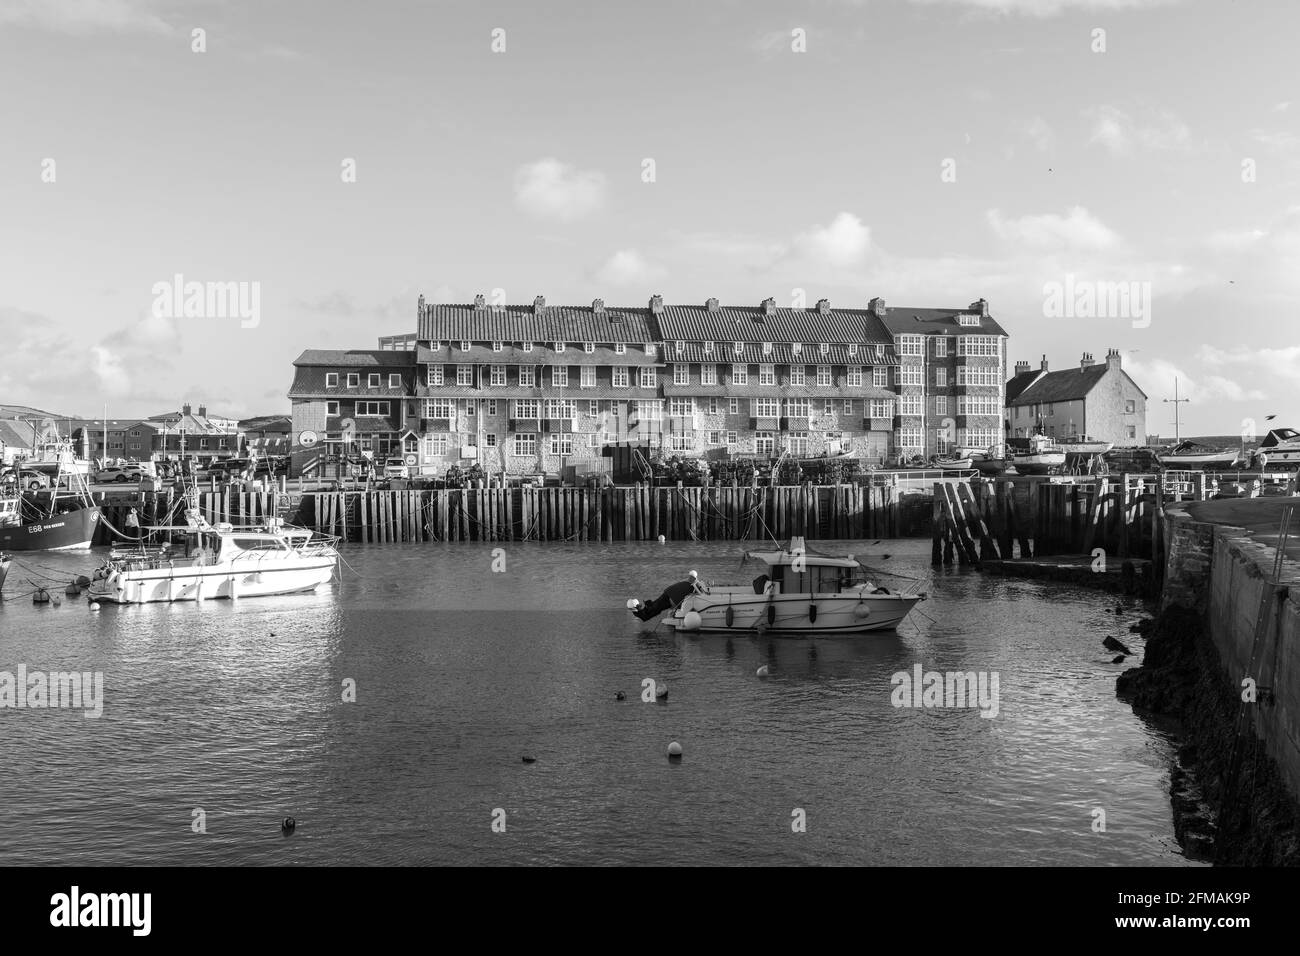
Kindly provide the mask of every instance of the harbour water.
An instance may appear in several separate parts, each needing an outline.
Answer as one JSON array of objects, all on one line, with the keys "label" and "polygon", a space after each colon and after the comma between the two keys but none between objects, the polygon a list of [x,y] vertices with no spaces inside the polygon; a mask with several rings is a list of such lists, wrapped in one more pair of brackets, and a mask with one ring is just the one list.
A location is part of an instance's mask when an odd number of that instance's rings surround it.
[{"label": "harbour water", "polygon": [[[350,547],[339,583],[308,596],[89,610],[83,598],[39,608],[22,594],[34,573],[87,573],[97,556],[48,554],[19,558],[0,608],[0,671],[102,671],[104,715],[88,720],[80,710],[0,709],[6,763],[0,774],[0,864],[769,864],[1190,865],[1174,839],[1167,784],[1175,740],[1113,696],[1117,672],[1102,638],[1114,634],[1140,654],[1140,638],[1127,632],[1143,607],[1072,588],[929,566],[929,541],[809,542],[822,550],[892,555],[880,566],[931,580],[928,597],[896,633],[808,640],[777,637],[682,637],[635,622],[623,606],[628,596],[652,597],[694,567],[706,581],[748,581],[757,571],[736,569],[745,544],[399,545]],[[991,720],[973,708],[895,708],[891,675],[923,669],[997,672],[1000,708]],[[646,677],[670,688],[665,702],[641,702]],[[664,755],[672,739],[685,748],[680,763]],[[298,822],[290,837],[280,831],[286,815]],[[806,832],[793,832],[798,809],[806,816]],[[491,826],[503,809],[505,833]]]}]

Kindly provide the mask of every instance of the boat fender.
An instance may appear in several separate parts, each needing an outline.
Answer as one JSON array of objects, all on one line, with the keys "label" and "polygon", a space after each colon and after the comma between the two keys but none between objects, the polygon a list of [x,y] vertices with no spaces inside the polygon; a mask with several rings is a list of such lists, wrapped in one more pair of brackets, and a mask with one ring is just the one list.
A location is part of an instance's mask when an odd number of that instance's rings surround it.
[{"label": "boat fender", "polygon": [[866,604],[860,603],[854,608],[853,615],[858,619],[864,619],[870,616],[870,609]]},{"label": "boat fender", "polygon": [[775,606],[769,604],[767,611],[767,621],[769,626],[774,624],[776,615],[776,611]]},{"label": "boat fender", "polygon": [[703,623],[699,612],[693,610],[688,612],[683,616],[681,626],[683,630],[692,631],[698,631]]},{"label": "boat fender", "polygon": [[297,823],[293,817],[286,817],[282,823],[282,831],[286,836],[294,832]]},{"label": "boat fender", "polygon": [[725,620],[726,626],[730,628],[734,625],[734,608],[730,605],[726,608],[725,615]]},{"label": "boat fender", "polygon": [[810,623],[816,622],[817,612],[817,608],[815,604],[810,604],[809,611],[809,619]]}]

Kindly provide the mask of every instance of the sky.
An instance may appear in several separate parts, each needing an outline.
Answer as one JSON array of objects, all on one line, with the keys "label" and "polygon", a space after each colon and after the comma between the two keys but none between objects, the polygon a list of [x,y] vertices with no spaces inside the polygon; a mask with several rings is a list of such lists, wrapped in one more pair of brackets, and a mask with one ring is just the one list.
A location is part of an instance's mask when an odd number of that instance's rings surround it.
[{"label": "sky", "polygon": [[[1171,436],[1175,377],[1183,434],[1236,434],[1247,420],[1300,427],[1300,79],[1292,48],[1300,30],[1300,3],[1214,0],[666,0],[662,2],[210,2],[206,0],[0,0],[0,401],[77,415],[146,416],[190,402],[231,417],[287,412],[293,360],[305,348],[374,348],[377,336],[415,331],[417,296],[454,303],[499,290],[507,302],[643,304],[656,292],[671,302],[817,302],[860,308],[877,295],[893,306],[962,307],[982,297],[1010,335],[1010,358],[1063,368],[1119,348],[1126,368],[1151,399],[1147,431]],[[238,283],[248,308],[241,312],[213,300],[187,311],[159,289],[181,282]],[[1073,296],[1120,282],[1135,294],[1125,309]],[[1052,290],[1071,289],[1066,313],[1050,304]]]}]

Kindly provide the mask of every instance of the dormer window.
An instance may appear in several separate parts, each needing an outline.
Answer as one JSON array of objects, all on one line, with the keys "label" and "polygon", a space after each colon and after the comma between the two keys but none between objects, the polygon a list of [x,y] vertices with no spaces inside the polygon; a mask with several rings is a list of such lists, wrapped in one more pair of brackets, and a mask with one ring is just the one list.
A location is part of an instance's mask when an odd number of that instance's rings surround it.
[{"label": "dormer window", "polygon": [[960,325],[965,326],[980,326],[980,316],[971,314],[961,314],[958,319]]},{"label": "dormer window", "polygon": [[432,341],[430,344],[430,349],[434,351],[439,351],[441,348],[441,341]]},{"label": "dormer window", "polygon": [[652,343],[645,343],[645,355],[651,357],[655,357],[655,345]]},{"label": "dormer window", "polygon": [[626,353],[626,343],[620,342],[619,343],[615,343],[614,348],[615,353],[621,355]]},{"label": "dormer window", "polygon": [[460,344],[461,351],[466,352],[470,350],[471,342],[462,340]]},{"label": "dormer window", "polygon": [[743,350],[743,343],[738,341],[733,343],[733,348],[734,354],[738,355],[742,354]]},{"label": "dormer window", "polygon": [[802,350],[802,343],[798,342],[794,342],[791,346],[793,354],[797,355],[801,354]]},{"label": "dormer window", "polygon": [[534,347],[534,343],[530,341],[531,342],[522,342],[522,351],[526,353],[532,352]]},{"label": "dormer window", "polygon": [[714,343],[711,341],[707,341],[703,343],[703,349],[704,353],[708,354],[712,354],[714,349]]},{"label": "dormer window", "polygon": [[685,342],[680,340],[675,343],[676,345],[676,352],[680,354],[685,352]]},{"label": "dormer window", "polygon": [[851,356],[856,356],[858,348],[857,343],[850,343],[848,347],[848,354]]},{"label": "dormer window", "polygon": [[494,341],[492,344],[492,348],[494,352],[501,352],[503,349],[503,341]]},{"label": "dormer window", "polygon": [[593,354],[595,350],[595,343],[591,342],[585,342],[584,345],[584,352],[588,354]]},{"label": "dormer window", "polygon": [[562,342],[554,342],[554,348],[555,352],[560,353],[564,353],[566,343]]},{"label": "dormer window", "polygon": [[773,342],[762,342],[762,350],[764,355],[770,355],[772,351],[773,346]]},{"label": "dormer window", "polygon": [[829,343],[820,343],[819,346],[820,354],[825,355],[829,354]]}]

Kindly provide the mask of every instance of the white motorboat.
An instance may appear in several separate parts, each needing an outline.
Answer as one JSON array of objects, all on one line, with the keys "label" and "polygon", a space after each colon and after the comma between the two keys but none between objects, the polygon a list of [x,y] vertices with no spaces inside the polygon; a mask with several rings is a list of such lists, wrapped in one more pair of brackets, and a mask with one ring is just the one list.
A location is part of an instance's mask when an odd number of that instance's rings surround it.
[{"label": "white motorboat", "polygon": [[1265,467],[1281,467],[1290,468],[1300,464],[1300,432],[1290,428],[1271,429],[1261,441],[1255,453],[1255,460],[1265,459]]},{"label": "white motorboat", "polygon": [[629,600],[628,607],[639,620],[649,621],[668,611],[664,622],[679,631],[710,633],[750,633],[766,631],[806,634],[845,634],[894,629],[925,595],[912,590],[892,591],[870,580],[871,571],[852,556],[827,555],[808,550],[802,537],[793,537],[788,547],[747,552],[744,559],[766,567],[766,571],[749,584],[706,586],[695,577],[671,586],[656,601]]},{"label": "white motorboat", "polygon": [[1063,469],[1066,459],[1066,452],[1045,435],[1033,435],[1026,439],[1009,439],[1008,443],[1011,447],[1011,463],[1019,475],[1044,475]]},{"label": "white motorboat", "polygon": [[1239,451],[1219,449],[1190,440],[1184,440],[1169,451],[1158,455],[1158,460],[1162,467],[1173,469],[1220,468],[1228,468],[1238,462],[1241,456]]},{"label": "white motorboat", "polygon": [[1108,452],[1114,447],[1112,442],[1094,439],[1084,435],[1075,435],[1056,439],[1055,445],[1065,452],[1068,459],[1072,459],[1103,455]]},{"label": "white motorboat", "polygon": [[148,531],[184,531],[186,538],[183,553],[174,553],[170,546],[114,551],[92,577],[88,591],[91,600],[123,604],[135,604],[278,595],[311,591],[332,579],[338,562],[337,539],[304,529],[287,528],[277,518],[255,528],[236,528],[225,522],[212,527],[196,509],[187,510],[187,526],[175,528],[152,528]]}]

